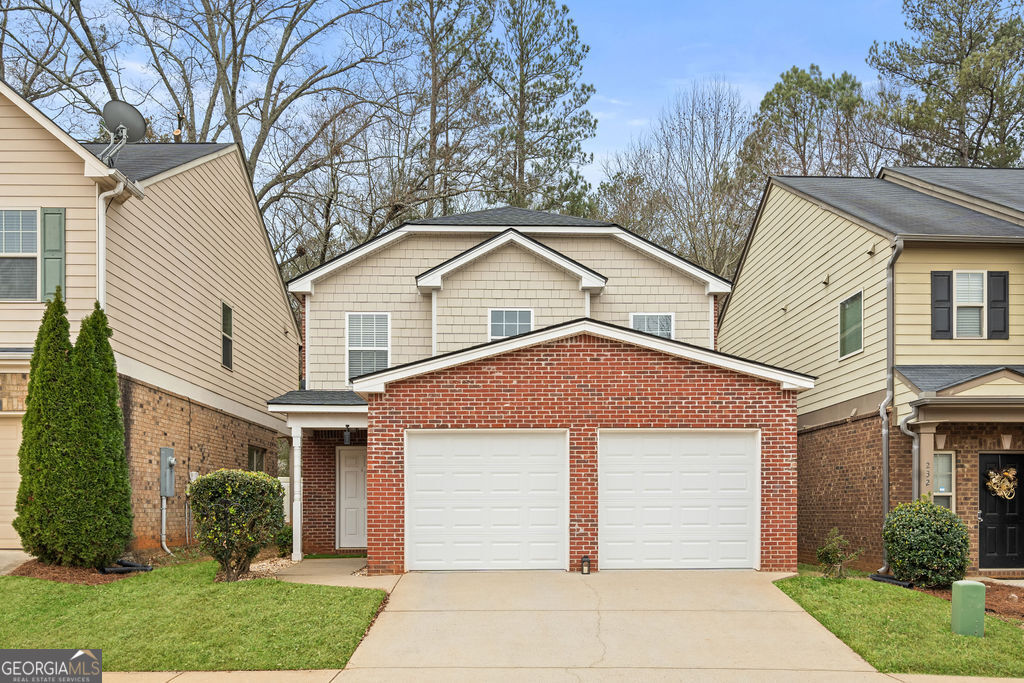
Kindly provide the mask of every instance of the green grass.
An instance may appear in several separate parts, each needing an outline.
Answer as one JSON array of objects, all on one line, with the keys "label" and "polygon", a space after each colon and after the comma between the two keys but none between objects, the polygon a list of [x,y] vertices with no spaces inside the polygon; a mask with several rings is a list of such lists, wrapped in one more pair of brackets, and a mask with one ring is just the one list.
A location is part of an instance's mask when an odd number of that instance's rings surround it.
[{"label": "green grass", "polygon": [[344,667],[377,612],[386,594],[378,590],[294,584],[268,579],[231,583],[214,583],[216,563],[206,562],[170,566],[100,586],[73,585],[22,577],[0,576],[4,618],[0,622],[0,644],[6,648],[102,648],[104,669],[110,671],[307,669]]},{"label": "green grass", "polygon": [[986,615],[984,638],[954,635],[951,631],[951,604],[941,598],[891,585],[862,579],[836,580],[804,575],[777,581],[776,585],[872,665],[884,673],[907,673],[972,676],[1024,677],[1024,631],[1018,625]]},{"label": "green grass", "polygon": [[[822,576],[822,571],[820,565],[805,563],[800,563],[798,566],[798,573],[802,575]],[[871,572],[852,568],[847,568],[846,570],[848,577],[858,577],[865,578],[870,576]]]}]

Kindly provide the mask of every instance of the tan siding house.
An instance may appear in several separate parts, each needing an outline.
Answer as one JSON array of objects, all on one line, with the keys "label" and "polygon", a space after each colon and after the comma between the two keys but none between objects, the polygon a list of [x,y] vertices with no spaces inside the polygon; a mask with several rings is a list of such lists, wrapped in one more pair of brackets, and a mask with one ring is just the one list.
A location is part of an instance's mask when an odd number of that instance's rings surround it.
[{"label": "tan siding house", "polygon": [[[882,564],[882,509],[924,495],[956,511],[971,532],[970,567],[987,573],[1024,570],[1024,529],[1017,524],[1017,503],[999,498],[985,487],[989,473],[1012,467],[1024,472],[1024,332],[1024,169],[885,168],[878,178],[772,178],[747,245],[720,325],[720,348],[766,362],[780,363],[818,377],[816,388],[799,396],[799,554],[812,562],[815,549],[833,525],[866,550],[865,567]],[[862,291],[862,323],[841,318],[840,302],[854,291]],[[863,346],[863,351],[840,360],[835,349],[843,329]]]},{"label": "tan siding house", "polygon": [[160,546],[160,502],[157,466],[161,446],[176,452],[176,495],[168,500],[167,541],[175,545],[184,541],[185,506],[184,491],[191,472],[204,473],[220,467],[258,467],[275,473],[278,438],[287,431],[284,419],[266,410],[266,396],[298,387],[300,337],[238,149],[233,145],[128,144],[108,166],[97,156],[106,145],[79,143],[0,82],[0,286],[0,549],[21,545],[11,525],[18,482],[18,453],[31,350],[47,298],[60,285],[68,305],[73,340],[82,319],[98,300],[108,312],[119,373],[133,495],[135,546],[141,549]]}]

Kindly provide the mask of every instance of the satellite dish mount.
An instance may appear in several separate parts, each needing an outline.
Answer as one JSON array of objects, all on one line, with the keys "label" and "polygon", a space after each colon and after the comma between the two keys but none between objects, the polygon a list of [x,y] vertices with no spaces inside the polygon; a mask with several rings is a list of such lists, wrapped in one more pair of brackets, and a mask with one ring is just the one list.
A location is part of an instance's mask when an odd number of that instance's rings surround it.
[{"label": "satellite dish mount", "polygon": [[109,166],[113,166],[118,153],[128,142],[136,142],[144,138],[147,126],[145,119],[137,109],[128,103],[118,100],[112,100],[103,107],[102,129],[109,135],[110,140],[108,145],[99,155],[100,159]]}]

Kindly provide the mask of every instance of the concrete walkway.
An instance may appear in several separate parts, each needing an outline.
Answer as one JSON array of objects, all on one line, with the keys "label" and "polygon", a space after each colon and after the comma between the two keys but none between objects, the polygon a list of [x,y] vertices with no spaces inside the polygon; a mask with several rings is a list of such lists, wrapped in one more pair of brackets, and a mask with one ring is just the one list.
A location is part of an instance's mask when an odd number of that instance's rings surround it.
[{"label": "concrete walkway", "polygon": [[398,582],[402,575],[362,576],[355,573],[367,565],[365,558],[330,558],[326,559],[308,559],[278,572],[277,579],[297,583],[350,587],[382,589],[390,593]]},{"label": "concrete walkway", "polygon": [[21,550],[12,550],[0,550],[0,575],[5,575],[20,565],[33,558],[29,555]]}]

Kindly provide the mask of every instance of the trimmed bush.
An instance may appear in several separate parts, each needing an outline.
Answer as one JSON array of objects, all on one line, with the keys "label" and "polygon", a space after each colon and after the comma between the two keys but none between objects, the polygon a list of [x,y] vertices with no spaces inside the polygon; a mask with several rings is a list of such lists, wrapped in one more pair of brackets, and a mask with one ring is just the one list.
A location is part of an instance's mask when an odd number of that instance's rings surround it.
[{"label": "trimmed bush", "polygon": [[109,341],[112,332],[102,309],[96,304],[93,313],[84,319],[74,348],[69,344],[66,311],[59,290],[48,306],[38,334],[32,363],[22,445],[19,453],[22,481],[19,491],[15,525],[27,550],[44,562],[69,566],[92,567],[110,564],[125,551],[131,538],[132,522],[130,479],[124,448],[124,432],[115,359]]},{"label": "trimmed bush", "polygon": [[926,587],[947,586],[955,581],[963,579],[968,565],[969,544],[967,527],[952,511],[923,499],[910,503],[900,504],[887,515],[883,531],[883,538],[891,570],[897,579]]},{"label": "trimmed bush", "polygon": [[219,562],[226,581],[234,581],[249,570],[250,563],[260,550],[273,542],[284,524],[283,507],[284,490],[279,480],[263,472],[222,469],[199,477],[189,485],[188,491],[196,524],[196,534],[201,547]]},{"label": "trimmed bush", "polygon": [[275,537],[275,543],[277,547],[279,557],[286,557],[291,554],[293,547],[293,530],[291,525],[284,525]]},{"label": "trimmed bush", "polygon": [[847,574],[846,565],[854,561],[863,553],[863,549],[859,549],[853,552],[848,552],[849,542],[843,535],[839,533],[838,528],[833,527],[829,532],[822,546],[817,549],[816,556],[824,576],[839,579],[845,579]]}]

